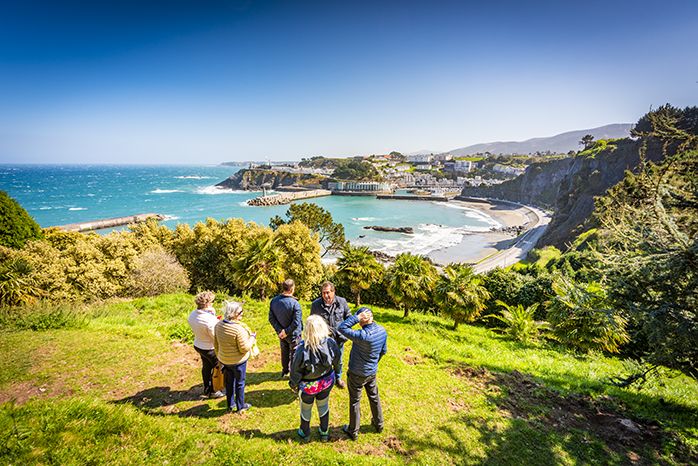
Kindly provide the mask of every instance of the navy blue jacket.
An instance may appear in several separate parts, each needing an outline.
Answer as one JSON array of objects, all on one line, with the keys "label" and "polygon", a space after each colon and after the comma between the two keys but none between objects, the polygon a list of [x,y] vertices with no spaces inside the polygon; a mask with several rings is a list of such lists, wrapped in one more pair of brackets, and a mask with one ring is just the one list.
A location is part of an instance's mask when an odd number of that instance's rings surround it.
[{"label": "navy blue jacket", "polygon": [[353,342],[349,362],[349,371],[360,376],[369,376],[377,373],[378,366],[378,362],[387,351],[387,334],[385,329],[381,326],[375,323],[369,324],[358,330],[353,330],[352,327],[360,322],[356,315],[352,315],[342,322],[338,328],[338,332]]},{"label": "navy blue jacket", "polygon": [[306,347],[304,341],[301,341],[295,351],[292,362],[290,372],[289,386],[296,389],[301,381],[311,381],[319,379],[334,369],[335,373],[338,373],[340,362],[340,351],[338,346],[332,338],[328,337],[322,341],[317,351],[313,351]]},{"label": "navy blue jacket", "polygon": [[270,323],[278,335],[284,329],[288,338],[300,336],[302,331],[302,311],[299,303],[294,297],[281,294],[271,300],[269,314],[268,318]]},{"label": "navy blue jacket", "polygon": [[312,301],[310,315],[320,315],[326,322],[330,329],[332,338],[336,341],[337,344],[342,345],[347,339],[337,332],[337,328],[341,322],[351,315],[346,299],[336,296],[330,305],[326,305],[322,297]]}]

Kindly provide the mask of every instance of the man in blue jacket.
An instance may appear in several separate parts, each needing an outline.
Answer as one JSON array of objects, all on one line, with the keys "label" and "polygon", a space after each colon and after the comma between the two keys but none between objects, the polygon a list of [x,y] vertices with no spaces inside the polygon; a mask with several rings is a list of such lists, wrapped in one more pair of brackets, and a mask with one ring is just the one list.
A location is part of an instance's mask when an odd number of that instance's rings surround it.
[{"label": "man in blue jacket", "polygon": [[[343,431],[353,440],[357,439],[360,426],[360,400],[362,391],[365,387],[372,414],[372,424],[377,432],[382,432],[384,425],[383,415],[378,390],[376,378],[379,361],[387,351],[387,334],[385,329],[373,321],[372,311],[366,307],[361,307],[354,316],[350,316],[339,325],[338,331],[348,339],[352,341],[347,378],[348,389],[350,404],[350,424],[343,427]],[[351,329],[357,322],[361,326],[360,330]]]},{"label": "man in blue jacket", "polygon": [[340,357],[339,368],[336,374],[336,384],[338,388],[342,389],[346,387],[345,383],[341,380],[342,370],[342,361],[344,353],[344,344],[347,339],[336,330],[339,324],[351,315],[347,300],[335,294],[335,285],[329,281],[322,284],[321,289],[321,297],[312,302],[310,314],[321,316],[328,325],[332,337],[338,345],[340,352]]},{"label": "man in blue jacket", "polygon": [[300,340],[303,327],[302,322],[302,312],[300,304],[293,295],[295,288],[295,282],[291,279],[286,279],[282,285],[282,293],[271,300],[268,319],[280,340],[281,354],[281,363],[282,367],[281,376],[283,377],[290,373],[290,360]]}]

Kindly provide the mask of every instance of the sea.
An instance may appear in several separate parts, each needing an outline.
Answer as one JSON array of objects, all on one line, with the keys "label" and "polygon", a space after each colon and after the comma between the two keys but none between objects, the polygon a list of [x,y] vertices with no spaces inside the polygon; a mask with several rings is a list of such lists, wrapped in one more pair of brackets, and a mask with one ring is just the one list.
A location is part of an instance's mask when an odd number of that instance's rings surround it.
[{"label": "sea", "polygon": [[[266,226],[275,215],[284,216],[289,206],[249,207],[245,201],[262,194],[257,192],[222,189],[214,186],[240,169],[236,167],[195,165],[0,165],[0,188],[19,202],[42,227],[46,227],[144,213],[158,213],[166,216],[163,224],[173,228],[179,223],[195,224],[208,218],[221,220],[235,217]],[[335,221],[344,224],[346,237],[355,245],[364,245],[393,256],[403,252],[426,255],[461,244],[467,249],[475,251],[481,238],[475,234],[500,226],[497,221],[483,213],[455,203],[403,200],[380,200],[373,197],[345,196],[328,196],[309,200],[330,211]],[[370,225],[397,227],[413,227],[414,234],[374,231],[363,228]],[[473,244],[468,244],[469,235],[473,235]]]}]

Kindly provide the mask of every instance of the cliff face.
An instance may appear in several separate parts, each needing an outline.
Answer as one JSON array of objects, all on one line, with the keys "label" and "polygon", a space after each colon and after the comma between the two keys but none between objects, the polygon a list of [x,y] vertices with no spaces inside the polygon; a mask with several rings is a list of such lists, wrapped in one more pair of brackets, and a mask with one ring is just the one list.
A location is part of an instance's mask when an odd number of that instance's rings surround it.
[{"label": "cliff face", "polygon": [[319,188],[324,177],[310,174],[291,173],[273,170],[261,169],[241,169],[230,177],[216,185],[224,188],[240,190],[261,190],[264,184],[273,189],[280,187],[295,185],[300,185],[306,187]]},{"label": "cliff face", "polygon": [[[640,141],[625,139],[614,142],[614,147],[610,147],[593,156],[579,156],[530,165],[526,172],[515,179],[492,187],[465,187],[462,191],[461,196],[487,197],[508,200],[551,208],[554,213],[546,232],[539,242],[538,247],[552,245],[564,250],[575,237],[586,229],[585,224],[593,212],[595,196],[603,195],[609,188],[621,181],[626,170],[634,170],[639,164]],[[652,161],[659,161],[663,157],[660,145],[649,143],[646,158]]]}]

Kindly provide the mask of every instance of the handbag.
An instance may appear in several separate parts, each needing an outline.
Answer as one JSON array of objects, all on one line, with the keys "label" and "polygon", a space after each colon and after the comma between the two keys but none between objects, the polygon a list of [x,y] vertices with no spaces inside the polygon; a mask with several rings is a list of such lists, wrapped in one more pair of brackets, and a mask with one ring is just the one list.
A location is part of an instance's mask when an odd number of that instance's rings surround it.
[{"label": "handbag", "polygon": [[260,352],[260,351],[256,343],[255,343],[252,348],[250,352],[251,354],[249,355],[253,358],[259,356]]},{"label": "handbag", "polygon": [[224,389],[224,377],[221,368],[220,364],[215,364],[212,375],[212,383],[214,392],[221,391]]}]

